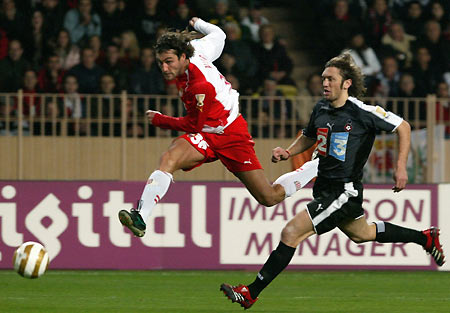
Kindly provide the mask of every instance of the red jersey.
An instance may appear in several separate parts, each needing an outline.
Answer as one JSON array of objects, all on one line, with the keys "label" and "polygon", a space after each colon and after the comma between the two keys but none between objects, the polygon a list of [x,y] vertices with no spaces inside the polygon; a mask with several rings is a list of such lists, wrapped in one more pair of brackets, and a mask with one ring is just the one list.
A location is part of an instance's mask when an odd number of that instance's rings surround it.
[{"label": "red jersey", "polygon": [[218,27],[199,19],[194,26],[196,30],[206,35],[205,37],[191,41],[191,43],[195,50],[194,54],[190,59],[190,63],[185,73],[176,78],[176,83],[187,112],[186,116],[177,118],[168,116],[161,114],[156,114],[152,120],[153,125],[163,128],[194,133],[201,132],[222,134],[225,128],[229,126],[239,115],[238,93],[217,69],[212,63],[215,60],[221,55],[225,41],[225,33]]}]

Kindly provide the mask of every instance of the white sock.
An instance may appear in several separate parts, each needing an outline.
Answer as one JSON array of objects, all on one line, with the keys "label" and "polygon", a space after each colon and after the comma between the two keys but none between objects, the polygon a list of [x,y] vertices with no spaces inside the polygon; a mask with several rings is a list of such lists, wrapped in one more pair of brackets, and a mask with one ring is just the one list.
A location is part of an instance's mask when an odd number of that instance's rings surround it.
[{"label": "white sock", "polygon": [[317,176],[319,159],[317,159],[307,162],[300,167],[296,170],[285,174],[279,177],[273,184],[279,184],[284,187],[285,191],[285,198],[292,196],[295,192],[302,188],[315,177]]},{"label": "white sock", "polygon": [[163,197],[166,193],[173,178],[172,174],[158,170],[155,170],[150,176],[144,189],[141,197],[140,202],[139,212],[145,223],[151,214],[153,208]]}]

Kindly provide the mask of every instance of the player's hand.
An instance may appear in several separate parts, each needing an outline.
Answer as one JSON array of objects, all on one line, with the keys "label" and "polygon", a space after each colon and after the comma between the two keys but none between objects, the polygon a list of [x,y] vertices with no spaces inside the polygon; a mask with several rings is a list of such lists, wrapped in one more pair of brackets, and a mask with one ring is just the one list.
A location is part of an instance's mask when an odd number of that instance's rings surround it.
[{"label": "player's hand", "polygon": [[148,117],[149,123],[153,124],[152,123],[153,119],[156,114],[161,114],[160,112],[151,110],[147,110],[149,111],[146,111],[147,119]]},{"label": "player's hand", "polygon": [[192,17],[190,21],[189,22],[190,26],[193,27],[194,27],[195,23],[200,19],[197,17]]},{"label": "player's hand", "polygon": [[272,159],[271,159],[273,163],[276,163],[280,161],[289,159],[290,155],[290,154],[286,149],[279,147],[277,147],[272,150]]},{"label": "player's hand", "polygon": [[407,183],[408,179],[406,168],[397,168],[394,173],[394,176],[395,186],[391,189],[395,192],[393,193],[399,192],[405,188]]}]

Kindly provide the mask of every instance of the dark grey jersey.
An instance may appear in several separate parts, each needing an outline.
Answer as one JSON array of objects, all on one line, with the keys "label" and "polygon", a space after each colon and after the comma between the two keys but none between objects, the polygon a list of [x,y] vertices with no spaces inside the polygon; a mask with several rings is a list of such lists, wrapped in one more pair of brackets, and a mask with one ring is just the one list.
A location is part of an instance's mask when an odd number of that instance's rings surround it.
[{"label": "dark grey jersey", "polygon": [[333,108],[327,100],[321,100],[315,105],[307,128],[303,131],[305,136],[317,140],[318,144],[317,150],[320,158],[318,172],[318,176],[327,179],[345,182],[354,181],[360,181],[362,178],[363,168],[367,160],[373,145],[377,131],[382,130],[392,132],[402,123],[403,119],[391,112],[386,112],[382,107],[367,105],[353,97],[349,97],[344,106],[337,108]]}]

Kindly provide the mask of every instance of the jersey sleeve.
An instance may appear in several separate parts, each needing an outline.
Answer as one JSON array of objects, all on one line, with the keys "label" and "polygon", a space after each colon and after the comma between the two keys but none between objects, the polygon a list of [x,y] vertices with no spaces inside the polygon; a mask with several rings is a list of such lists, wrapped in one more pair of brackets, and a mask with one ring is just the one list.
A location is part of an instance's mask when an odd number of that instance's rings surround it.
[{"label": "jersey sleeve", "polygon": [[384,109],[379,106],[366,106],[366,112],[365,117],[366,123],[369,123],[371,127],[377,129],[375,130],[380,130],[390,132],[394,132],[401,123],[402,123],[403,119],[397,115],[389,111],[385,111]]},{"label": "jersey sleeve", "polygon": [[213,86],[209,83],[203,82],[205,83],[199,83],[192,87],[192,98],[193,104],[187,110],[187,115],[183,117],[172,117],[161,114],[156,114],[153,119],[152,124],[155,126],[165,129],[170,129],[178,131],[183,131],[189,133],[195,133],[200,132],[203,128],[214,99],[215,97],[215,91]]},{"label": "jersey sleeve", "polygon": [[192,40],[191,43],[197,52],[207,57],[208,60],[212,62],[219,58],[223,50],[225,43],[226,34],[217,26],[204,21],[202,19],[198,19],[194,25],[194,29],[201,33],[205,35],[203,38],[199,39]]}]

